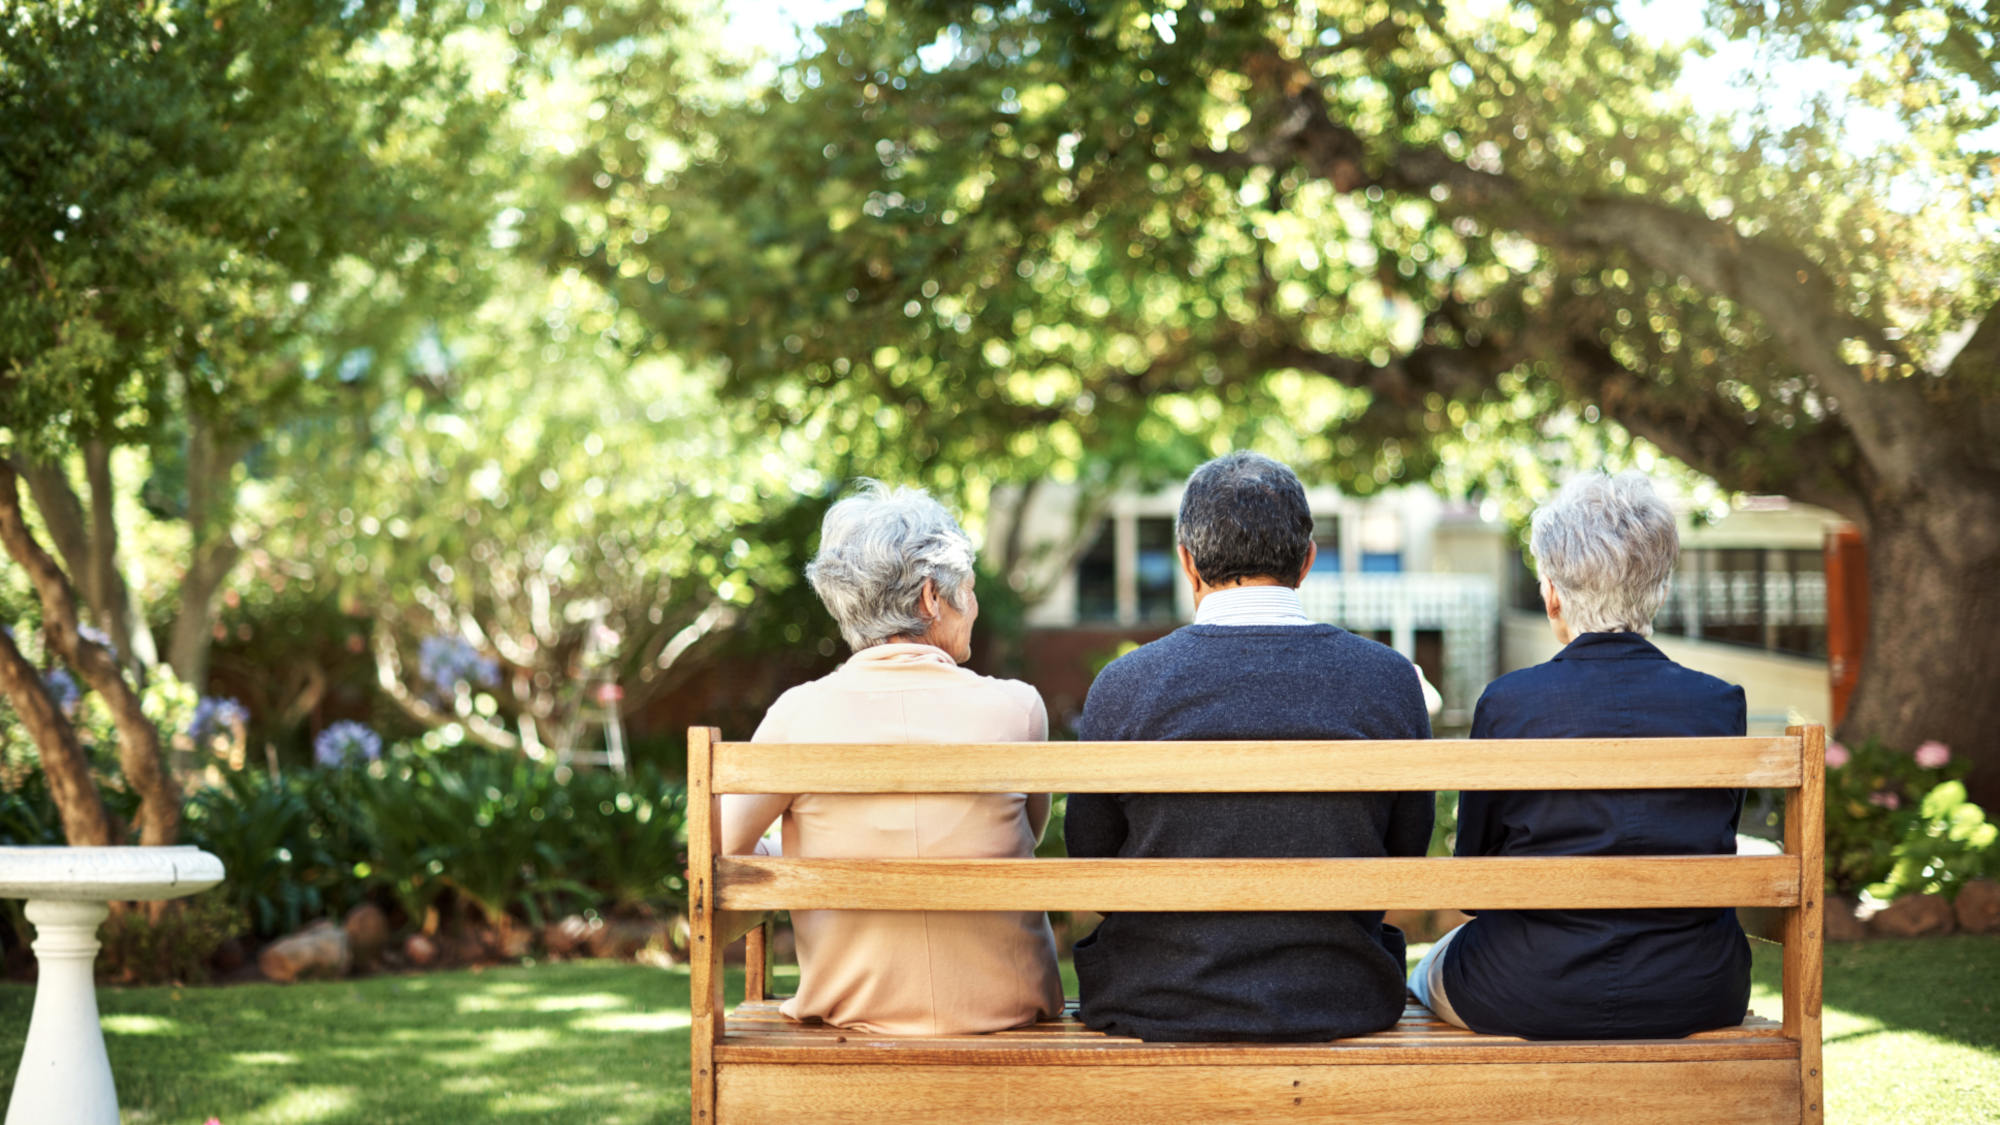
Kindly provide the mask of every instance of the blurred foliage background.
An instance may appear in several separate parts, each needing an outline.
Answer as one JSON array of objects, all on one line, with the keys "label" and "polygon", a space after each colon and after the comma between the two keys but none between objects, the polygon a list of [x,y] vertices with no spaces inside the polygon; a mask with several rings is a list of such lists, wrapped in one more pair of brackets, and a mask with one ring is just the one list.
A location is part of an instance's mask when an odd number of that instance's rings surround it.
[{"label": "blurred foliage background", "polygon": [[[1414,481],[1521,516],[1561,473],[1603,465],[1678,475],[1704,505],[1740,492],[1783,493],[1845,514],[1869,535],[1877,618],[1846,741],[1958,747],[1974,798],[1997,784],[2000,639],[2000,263],[2000,40],[1991,8],[1967,2],[1706,3],[1071,0],[875,0],[739,10],[653,0],[106,2],[0,4],[0,620],[0,767],[14,795],[41,784],[41,836],[218,839],[204,786],[311,824],[317,739],[349,720],[440,772],[503,771],[589,736],[592,694],[611,684],[631,716],[702,684],[709,715],[746,730],[775,690],[838,659],[837,636],[799,577],[825,505],[858,474],[929,486],[982,537],[993,509],[1061,480],[1094,497],[1171,480],[1217,452],[1253,446],[1359,495]],[[1033,584],[1005,542],[984,545],[981,625],[1004,672]],[[567,889],[471,888],[467,900],[522,914]],[[633,748],[671,786],[683,748],[663,730]]]}]

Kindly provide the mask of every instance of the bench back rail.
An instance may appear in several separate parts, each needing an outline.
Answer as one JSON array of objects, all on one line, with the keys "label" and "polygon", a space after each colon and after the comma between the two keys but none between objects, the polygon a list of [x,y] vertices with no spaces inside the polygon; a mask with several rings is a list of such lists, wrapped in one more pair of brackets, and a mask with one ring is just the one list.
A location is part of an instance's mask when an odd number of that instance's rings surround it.
[{"label": "bench back rail", "polygon": [[[1170,910],[1559,909],[1762,906],[1785,910],[1782,1035],[1798,1044],[1799,1121],[1821,1120],[1820,1036],[1824,796],[1824,729],[1802,725],[1779,737],[1521,741],[1064,743],[981,745],[723,743],[716,728],[692,727],[689,738],[690,898],[694,1121],[713,1122],[717,1047],[724,1031],[717,910],[835,909],[932,910]],[[1706,856],[1170,860],[1166,859],[959,860],[726,857],[719,854],[720,796],[733,793],[1148,792],[1280,792],[1773,787],[1786,790],[1784,854],[1773,856]],[[746,984],[753,1001],[765,995],[762,932],[753,930]]]}]

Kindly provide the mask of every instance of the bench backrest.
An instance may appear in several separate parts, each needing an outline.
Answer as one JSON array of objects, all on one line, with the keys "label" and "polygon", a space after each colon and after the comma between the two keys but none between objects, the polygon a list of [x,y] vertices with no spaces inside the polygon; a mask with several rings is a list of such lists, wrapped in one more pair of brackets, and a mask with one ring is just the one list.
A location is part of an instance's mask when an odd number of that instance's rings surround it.
[{"label": "bench backrest", "polygon": [[[712,1047],[723,1031],[717,910],[834,909],[1189,911],[1420,909],[1520,909],[1763,906],[1785,911],[1783,1033],[1799,1042],[1808,1103],[1818,1109],[1823,867],[1824,729],[1792,726],[1782,737],[1481,741],[1056,743],[977,745],[723,743],[716,728],[692,727],[689,738],[690,921],[696,1121],[702,1120],[700,1090],[713,1080]],[[1269,859],[818,859],[718,855],[720,797],[725,794],[1007,792],[1296,792],[1658,788],[1771,788],[1785,790],[1783,855],[1748,856]]]}]

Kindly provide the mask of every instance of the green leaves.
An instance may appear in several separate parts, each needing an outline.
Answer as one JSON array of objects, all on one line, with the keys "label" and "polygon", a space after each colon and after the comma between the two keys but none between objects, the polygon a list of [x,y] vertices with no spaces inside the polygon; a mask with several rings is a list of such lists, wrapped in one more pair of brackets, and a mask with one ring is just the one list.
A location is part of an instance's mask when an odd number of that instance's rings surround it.
[{"label": "green leaves", "polygon": [[1966,881],[2000,871],[2000,852],[1994,849],[2000,828],[1987,820],[1983,809],[1969,800],[1963,782],[1955,779],[1938,784],[1923,797],[1916,818],[1892,849],[1892,865],[1883,880],[1868,889],[1882,899],[1892,899],[1906,893],[1942,893],[1952,897]]},{"label": "green leaves", "polygon": [[344,282],[360,270],[370,284],[419,294],[450,284],[451,262],[488,222],[496,164],[487,153],[501,103],[468,87],[465,44],[450,39],[466,19],[368,4],[294,7],[283,12],[204,14],[103,4],[57,11],[17,5],[0,18],[0,215],[0,252],[19,265],[0,280],[0,371],[6,374],[0,421],[29,453],[60,446],[73,433],[143,436],[179,410],[196,409],[245,431],[311,397],[315,380],[299,341],[341,334],[338,321],[374,303]]}]

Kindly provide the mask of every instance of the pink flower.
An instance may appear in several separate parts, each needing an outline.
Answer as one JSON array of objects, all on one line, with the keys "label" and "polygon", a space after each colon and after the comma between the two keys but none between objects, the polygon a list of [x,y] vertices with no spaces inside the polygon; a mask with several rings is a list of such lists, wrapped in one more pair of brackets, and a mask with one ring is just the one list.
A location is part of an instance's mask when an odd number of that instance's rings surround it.
[{"label": "pink flower", "polygon": [[1901,803],[1899,795],[1890,791],[1877,791],[1869,796],[1868,800],[1870,804],[1887,809],[1893,810],[1899,808]]},{"label": "pink flower", "polygon": [[1829,741],[1825,749],[1825,759],[1827,767],[1837,769],[1847,764],[1851,759],[1850,751],[1841,743],[1837,741]]},{"label": "pink flower", "polygon": [[1945,744],[1936,740],[1930,740],[1921,744],[1914,752],[1914,759],[1919,766],[1932,769],[1939,768],[1949,763],[1951,756],[1950,748]]}]

